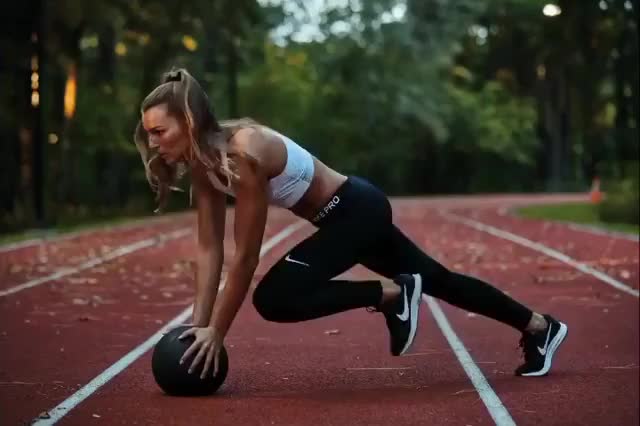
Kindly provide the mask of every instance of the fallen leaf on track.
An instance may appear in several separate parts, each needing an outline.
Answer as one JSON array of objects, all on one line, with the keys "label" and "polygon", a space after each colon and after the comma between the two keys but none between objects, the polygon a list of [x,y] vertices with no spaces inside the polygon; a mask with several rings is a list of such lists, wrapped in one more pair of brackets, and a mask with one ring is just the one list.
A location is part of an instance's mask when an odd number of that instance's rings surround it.
[{"label": "fallen leaf on track", "polygon": [[458,395],[464,393],[476,392],[475,391],[475,389],[465,389],[458,391],[450,395]]},{"label": "fallen leaf on track", "polygon": [[600,367],[603,369],[633,369],[638,368],[638,366],[634,364],[627,364],[629,365],[619,366],[610,366]]},{"label": "fallen leaf on track", "polygon": [[92,316],[88,315],[83,315],[85,316],[81,316],[77,317],[77,320],[81,322],[85,322],[99,320],[99,318],[97,317]]}]

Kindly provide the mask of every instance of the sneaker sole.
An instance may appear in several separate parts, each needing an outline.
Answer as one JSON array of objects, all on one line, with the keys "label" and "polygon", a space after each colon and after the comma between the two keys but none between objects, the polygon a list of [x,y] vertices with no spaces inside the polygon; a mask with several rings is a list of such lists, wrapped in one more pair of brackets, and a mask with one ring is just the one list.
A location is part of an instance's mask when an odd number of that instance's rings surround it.
[{"label": "sneaker sole", "polygon": [[543,376],[547,374],[551,367],[553,357],[557,349],[564,340],[568,332],[568,327],[564,323],[560,322],[560,329],[556,335],[549,344],[543,368],[537,372],[533,372],[522,374],[520,376],[529,377],[536,377]]},{"label": "sneaker sole", "polygon": [[407,352],[411,346],[415,338],[417,330],[418,321],[419,313],[419,309],[421,305],[422,285],[422,280],[421,275],[417,274],[413,274],[414,282],[414,290],[411,298],[410,307],[410,323],[411,327],[409,337],[403,349],[399,354],[400,356]]}]

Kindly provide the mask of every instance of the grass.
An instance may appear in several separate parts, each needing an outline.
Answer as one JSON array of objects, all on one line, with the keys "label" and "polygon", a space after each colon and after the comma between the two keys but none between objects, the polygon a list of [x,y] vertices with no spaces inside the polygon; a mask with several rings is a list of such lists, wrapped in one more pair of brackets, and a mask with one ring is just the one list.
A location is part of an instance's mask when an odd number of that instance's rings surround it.
[{"label": "grass", "polygon": [[73,224],[69,223],[57,226],[55,228],[39,229],[31,229],[19,232],[0,235],[0,244],[4,244],[15,243],[31,239],[63,235],[68,233],[81,231],[96,228],[119,225],[129,222],[141,221],[145,218],[142,216],[124,216],[122,217],[113,217],[101,219],[81,221]]},{"label": "grass", "polygon": [[614,223],[603,222],[599,219],[596,205],[588,203],[563,203],[559,204],[554,204],[530,206],[515,210],[518,215],[529,218],[570,222],[583,225],[587,225],[610,231],[615,231],[638,235],[640,232],[640,226],[632,224]]}]

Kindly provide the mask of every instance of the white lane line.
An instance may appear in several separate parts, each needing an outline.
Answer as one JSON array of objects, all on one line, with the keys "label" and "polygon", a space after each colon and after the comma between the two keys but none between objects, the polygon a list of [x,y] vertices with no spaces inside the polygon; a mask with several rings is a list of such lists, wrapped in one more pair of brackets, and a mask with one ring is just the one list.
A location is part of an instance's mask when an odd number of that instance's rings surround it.
[{"label": "white lane line", "polygon": [[140,241],[124,246],[122,246],[102,256],[95,257],[77,266],[69,268],[62,269],[52,274],[46,276],[31,280],[22,284],[5,289],[0,291],[0,297],[11,295],[23,290],[30,288],[77,273],[114,259],[157,244],[162,242],[180,238],[193,232],[190,228],[185,228]]},{"label": "white lane line", "polygon": [[35,245],[42,243],[46,241],[53,241],[53,239],[37,238],[25,240],[19,242],[3,244],[0,248],[0,253],[17,250],[21,248],[27,247]]},{"label": "white lane line", "polygon": [[455,332],[437,302],[430,296],[423,295],[423,299],[429,307],[440,329],[447,340],[462,367],[474,386],[492,418],[497,426],[515,426],[515,423],[508,411],[490,385]]},{"label": "white lane line", "polygon": [[[167,330],[173,327],[185,322],[192,312],[193,304],[192,304],[145,341],[108,368],[72,395],[55,407],[48,411],[49,418],[45,419],[38,418],[33,421],[32,425],[43,426],[53,425],[69,412],[101,387],[107,383],[155,345]],[[298,221],[284,229],[264,243],[260,252],[260,257],[262,257],[276,245],[306,224],[306,221]],[[226,283],[223,283],[218,290],[221,291]]]},{"label": "white lane line", "polygon": [[582,272],[593,276],[619,290],[636,297],[639,297],[639,291],[619,281],[608,275],[586,265],[570,257],[565,254],[550,248],[542,244],[529,240],[525,238],[489,225],[448,212],[440,211],[442,216],[453,221],[461,223],[476,229],[519,244],[528,248],[542,253],[548,256],[559,260],[577,269]]},{"label": "white lane line", "polygon": [[89,226],[81,230],[71,232],[59,233],[49,230],[44,230],[40,232],[40,237],[31,238],[27,240],[4,244],[0,244],[0,253],[2,253],[45,243],[53,243],[66,240],[85,235],[95,232],[107,230],[116,230],[120,231],[151,226],[161,224],[182,217],[183,213],[164,215],[160,218],[139,218],[133,219],[124,223],[112,225],[101,225]]}]

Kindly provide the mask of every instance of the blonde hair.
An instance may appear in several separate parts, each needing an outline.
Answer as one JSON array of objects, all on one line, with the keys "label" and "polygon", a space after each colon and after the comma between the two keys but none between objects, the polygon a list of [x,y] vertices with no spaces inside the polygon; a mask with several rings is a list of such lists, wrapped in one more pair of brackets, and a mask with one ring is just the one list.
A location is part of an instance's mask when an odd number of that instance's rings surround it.
[{"label": "blonde hair", "polygon": [[[211,172],[218,166],[227,179],[227,186],[230,190],[231,180],[238,177],[233,171],[234,164],[228,153],[228,140],[241,128],[259,124],[250,118],[217,121],[212,107],[206,94],[195,78],[190,75],[187,70],[180,68],[163,74],[162,83],[149,93],[141,105],[141,114],[156,105],[167,104],[168,113],[182,121],[186,126],[190,142],[188,154],[182,160],[172,164],[166,163],[154,148],[149,147],[147,134],[139,120],[134,135],[134,141],[142,159],[147,180],[151,188],[156,194],[157,209],[153,212],[160,213],[166,206],[170,191],[182,191],[175,185],[197,161]],[[213,173],[207,173],[210,179],[217,179]]]}]

